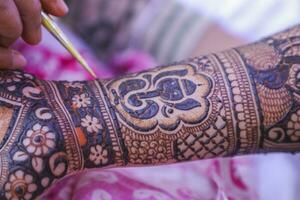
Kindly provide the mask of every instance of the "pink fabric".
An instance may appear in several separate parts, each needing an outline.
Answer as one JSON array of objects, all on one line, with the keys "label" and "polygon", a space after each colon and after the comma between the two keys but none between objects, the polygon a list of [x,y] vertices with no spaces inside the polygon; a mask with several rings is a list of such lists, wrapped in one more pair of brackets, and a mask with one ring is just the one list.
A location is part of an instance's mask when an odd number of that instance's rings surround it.
[{"label": "pink fabric", "polygon": [[[255,165],[250,156],[246,158],[224,159],[217,159],[154,167],[131,168],[115,169],[101,169],[85,172],[72,176],[70,176],[58,182],[50,189],[45,194],[41,199],[46,200],[107,200],[120,199],[125,200],[129,199],[142,200],[235,200],[246,200],[257,199],[255,184],[251,183],[255,180]],[[15,46],[28,58],[29,62],[26,71],[33,73],[40,78],[54,80],[67,80],[90,79],[89,75],[80,67],[72,57],[57,44],[48,34],[44,35],[44,41],[38,46],[32,47],[20,42]],[[126,73],[130,71],[138,71],[146,69],[154,65],[153,60],[146,54],[132,50],[123,53],[115,56],[107,63],[105,64],[96,60],[88,49],[78,41],[79,47],[92,66],[96,66],[95,70],[100,78],[106,78],[111,77],[120,73]]]},{"label": "pink fabric", "polygon": [[245,159],[227,159],[223,160],[217,160],[201,161],[183,164],[170,165],[155,167],[136,168],[126,169],[116,169],[94,170],[69,177],[57,183],[42,199],[47,200],[107,200],[116,199],[129,200],[131,199],[138,200],[228,200],[257,199],[249,187],[249,183],[240,176],[241,169],[251,173],[251,162]]}]

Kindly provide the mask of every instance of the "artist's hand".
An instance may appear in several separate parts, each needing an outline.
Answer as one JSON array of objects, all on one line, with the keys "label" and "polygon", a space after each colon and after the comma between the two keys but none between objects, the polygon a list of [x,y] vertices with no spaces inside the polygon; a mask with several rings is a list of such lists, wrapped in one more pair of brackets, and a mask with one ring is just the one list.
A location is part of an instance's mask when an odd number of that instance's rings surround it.
[{"label": "artist's hand", "polygon": [[19,68],[25,65],[26,61],[24,57],[18,52],[11,49],[11,45],[19,38],[22,37],[27,43],[32,44],[36,44],[40,42],[41,38],[41,11],[42,9],[52,15],[57,16],[61,16],[65,15],[68,11],[67,7],[63,0],[0,0],[0,68]]}]

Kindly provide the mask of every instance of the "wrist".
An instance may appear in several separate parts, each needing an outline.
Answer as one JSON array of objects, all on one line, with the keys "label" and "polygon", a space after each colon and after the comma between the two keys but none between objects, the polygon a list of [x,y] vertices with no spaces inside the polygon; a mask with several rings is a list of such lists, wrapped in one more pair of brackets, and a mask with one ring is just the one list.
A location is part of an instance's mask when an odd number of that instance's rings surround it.
[{"label": "wrist", "polygon": [[116,133],[116,129],[118,129],[118,124],[117,120],[113,115],[112,108],[107,98],[106,93],[100,81],[91,81],[87,82],[61,82],[56,84],[57,89],[67,111],[66,116],[71,119],[70,123],[72,128],[72,134],[77,142],[77,147],[81,153],[77,155],[82,161],[81,169],[107,167],[113,165],[119,166],[124,164],[123,154],[120,145],[119,137]]}]

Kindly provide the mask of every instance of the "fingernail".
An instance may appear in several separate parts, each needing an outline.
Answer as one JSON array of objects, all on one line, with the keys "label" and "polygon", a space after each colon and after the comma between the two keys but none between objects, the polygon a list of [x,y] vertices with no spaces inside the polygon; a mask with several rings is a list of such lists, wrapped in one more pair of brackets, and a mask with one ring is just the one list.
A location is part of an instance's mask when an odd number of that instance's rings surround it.
[{"label": "fingernail", "polygon": [[13,66],[11,67],[15,68],[24,67],[27,63],[27,61],[23,55],[22,55],[18,52],[14,50],[12,50],[12,54],[13,64],[12,62]]},{"label": "fingernail", "polygon": [[63,13],[67,13],[69,10],[68,6],[67,5],[64,1],[61,1],[61,5],[60,8]]}]

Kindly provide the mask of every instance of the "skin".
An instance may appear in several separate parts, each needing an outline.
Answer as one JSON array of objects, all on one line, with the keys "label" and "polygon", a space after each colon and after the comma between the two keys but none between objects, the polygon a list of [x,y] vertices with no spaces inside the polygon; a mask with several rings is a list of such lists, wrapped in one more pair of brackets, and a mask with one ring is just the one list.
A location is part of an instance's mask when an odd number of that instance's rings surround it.
[{"label": "skin", "polygon": [[264,152],[299,152],[300,146],[300,25],[252,44],[205,56],[198,57],[156,69],[109,80],[98,80],[86,82],[55,82],[38,80],[31,75],[18,71],[0,71],[0,183],[0,199],[33,199],[39,196],[56,181],[67,175],[92,168],[141,166],[154,165],[220,157],[226,157]]},{"label": "skin", "polygon": [[41,38],[41,13],[42,9],[50,14],[58,17],[63,16],[68,12],[68,8],[63,0],[0,0],[0,69],[7,68],[16,69],[22,67],[26,64],[26,59],[18,52],[10,48],[14,42],[21,37],[26,43],[34,45],[40,42]]}]

